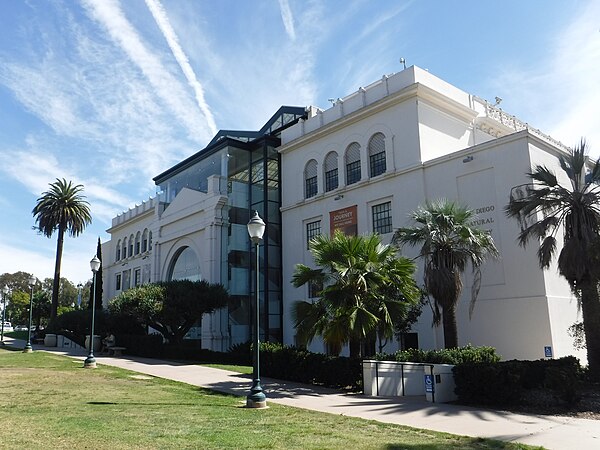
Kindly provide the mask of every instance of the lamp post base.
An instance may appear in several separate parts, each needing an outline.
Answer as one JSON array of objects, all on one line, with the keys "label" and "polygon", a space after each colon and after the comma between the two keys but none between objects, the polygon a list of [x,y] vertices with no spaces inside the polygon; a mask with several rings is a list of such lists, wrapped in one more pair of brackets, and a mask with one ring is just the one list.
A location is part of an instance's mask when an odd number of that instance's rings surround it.
[{"label": "lamp post base", "polygon": [[29,353],[33,352],[33,349],[30,343],[28,342],[24,348],[22,352],[25,353]]},{"label": "lamp post base", "polygon": [[264,393],[259,380],[255,379],[249,395],[248,394],[247,399],[246,408],[256,408],[254,409],[262,408],[267,408],[266,396]]},{"label": "lamp post base", "polygon": [[95,368],[97,367],[95,358],[92,356],[88,356],[84,362],[84,368]]}]

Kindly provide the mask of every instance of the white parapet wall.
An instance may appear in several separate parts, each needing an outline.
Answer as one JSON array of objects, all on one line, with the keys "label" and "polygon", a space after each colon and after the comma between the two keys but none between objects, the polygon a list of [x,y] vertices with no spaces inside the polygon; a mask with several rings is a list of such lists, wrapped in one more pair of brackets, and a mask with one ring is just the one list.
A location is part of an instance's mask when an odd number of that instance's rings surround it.
[{"label": "white parapet wall", "polygon": [[370,396],[396,397],[403,396],[425,396],[426,401],[442,403],[458,400],[454,392],[455,386],[452,369],[455,365],[384,361],[366,360],[363,363],[363,391],[365,395]]}]

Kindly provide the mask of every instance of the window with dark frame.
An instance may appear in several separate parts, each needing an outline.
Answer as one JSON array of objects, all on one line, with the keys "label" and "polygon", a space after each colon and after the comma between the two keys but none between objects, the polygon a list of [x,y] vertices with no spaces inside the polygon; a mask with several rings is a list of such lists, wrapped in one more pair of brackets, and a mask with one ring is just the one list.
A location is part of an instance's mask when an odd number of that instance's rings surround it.
[{"label": "window with dark frame", "polygon": [[306,165],[304,170],[305,188],[305,198],[307,199],[315,196],[318,192],[317,177],[318,165],[315,160],[310,160]]},{"label": "window with dark frame", "polygon": [[319,220],[317,221],[311,222],[306,224],[307,245],[307,249],[309,248],[309,244],[312,239],[317,236],[321,234],[321,221]]},{"label": "window with dark frame", "polygon": [[360,144],[354,142],[348,146],[345,157],[346,169],[346,185],[350,185],[358,182],[361,178]]},{"label": "window with dark frame", "polygon": [[116,289],[117,291],[121,290],[121,274],[116,274]]},{"label": "window with dark frame", "polygon": [[321,282],[317,282],[317,281],[312,280],[308,282],[308,294],[309,298],[316,298],[320,297],[320,293],[323,289],[323,285]]},{"label": "window with dark frame", "polygon": [[141,269],[136,269],[134,272],[134,286],[139,286],[141,283]]},{"label": "window with dark frame", "polygon": [[381,133],[375,133],[369,141],[368,151],[369,157],[369,173],[370,177],[375,177],[386,172],[385,136]]},{"label": "window with dark frame", "polygon": [[325,188],[325,192],[328,192],[338,188],[339,184],[338,175],[338,156],[336,152],[332,151],[333,152],[328,153],[324,161],[324,170]]},{"label": "window with dark frame", "polygon": [[380,204],[372,206],[373,232],[380,234],[384,234],[392,232],[391,202],[387,202]]},{"label": "window with dark frame", "polygon": [[305,184],[305,198],[310,198],[316,195],[318,191],[317,188],[317,178],[315,175],[314,177],[308,178],[306,179]]},{"label": "window with dark frame", "polygon": [[371,178],[385,173],[386,169],[386,156],[384,151],[379,153],[370,155],[370,168]]},{"label": "window with dark frame", "polygon": [[339,185],[338,178],[338,169],[336,168],[329,171],[325,172],[325,191],[327,192],[332,190],[337,189],[338,185]]}]

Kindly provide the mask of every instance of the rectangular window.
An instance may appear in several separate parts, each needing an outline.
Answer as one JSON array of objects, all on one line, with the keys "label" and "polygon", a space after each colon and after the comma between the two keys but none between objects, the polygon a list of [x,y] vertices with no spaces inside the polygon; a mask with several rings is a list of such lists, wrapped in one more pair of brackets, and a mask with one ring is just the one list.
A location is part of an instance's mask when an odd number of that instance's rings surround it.
[{"label": "rectangular window", "polygon": [[323,284],[319,282],[313,281],[309,281],[308,286],[308,292],[309,298],[316,298],[320,297],[320,294],[323,289]]},{"label": "rectangular window", "polygon": [[327,192],[336,189],[338,186],[338,170],[336,167],[335,169],[325,172],[325,191]]},{"label": "rectangular window", "polygon": [[123,279],[122,286],[122,290],[128,290],[130,287],[131,270],[127,270],[123,272]]},{"label": "rectangular window", "polygon": [[372,206],[373,232],[383,234],[392,232],[391,202],[386,202],[381,204]]},{"label": "rectangular window", "polygon": [[361,180],[361,171],[360,160],[354,162],[346,164],[346,184],[348,185],[356,183]]},{"label": "rectangular window", "polygon": [[139,269],[135,269],[134,274],[134,286],[139,286],[141,283],[141,269],[137,268]]},{"label": "rectangular window", "polygon": [[306,179],[305,184],[305,198],[309,198],[315,196],[317,193],[317,176]]},{"label": "rectangular window", "polygon": [[374,177],[384,173],[386,170],[386,156],[385,151],[378,153],[370,156],[370,171],[371,177]]},{"label": "rectangular window", "polygon": [[317,236],[321,234],[321,221],[319,220],[317,221],[311,222],[306,224],[307,244],[307,248],[309,248],[308,244],[309,244],[310,240]]},{"label": "rectangular window", "polygon": [[121,274],[116,274],[116,291],[117,291],[121,290]]}]

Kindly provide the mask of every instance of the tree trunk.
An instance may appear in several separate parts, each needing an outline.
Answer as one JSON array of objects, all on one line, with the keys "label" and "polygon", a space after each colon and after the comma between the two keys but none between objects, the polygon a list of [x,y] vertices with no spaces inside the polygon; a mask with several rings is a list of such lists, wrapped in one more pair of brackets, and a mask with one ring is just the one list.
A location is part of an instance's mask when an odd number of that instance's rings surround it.
[{"label": "tree trunk", "polygon": [[61,224],[58,229],[58,234],[56,255],[56,259],[54,275],[50,319],[56,318],[57,314],[58,304],[58,300],[60,284],[60,272],[62,256],[63,248],[64,237],[65,227]]},{"label": "tree trunk", "polygon": [[458,337],[456,317],[456,305],[454,305],[443,308],[442,313],[444,340],[444,348],[454,348],[458,347]]},{"label": "tree trunk", "polygon": [[582,285],[581,294],[582,312],[586,342],[588,363],[591,377],[596,380],[600,380],[600,301],[598,291],[597,281],[593,280]]},{"label": "tree trunk", "polygon": [[351,358],[360,358],[362,357],[361,350],[361,343],[359,340],[355,339],[351,339],[349,342],[349,353]]}]

